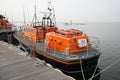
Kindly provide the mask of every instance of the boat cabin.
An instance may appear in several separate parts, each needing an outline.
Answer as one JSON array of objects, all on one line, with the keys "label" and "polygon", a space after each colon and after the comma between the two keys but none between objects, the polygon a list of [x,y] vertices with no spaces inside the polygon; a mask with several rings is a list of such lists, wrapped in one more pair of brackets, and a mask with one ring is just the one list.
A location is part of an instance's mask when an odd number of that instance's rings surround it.
[{"label": "boat cabin", "polygon": [[80,51],[89,50],[90,49],[90,45],[88,40],[88,36],[84,33],[78,30],[72,29],[68,30],[64,31],[66,30],[58,30],[55,32],[51,32],[47,33],[45,38],[46,42],[45,40],[46,48],[48,50],[55,50],[66,53],[67,54],[73,54]]}]

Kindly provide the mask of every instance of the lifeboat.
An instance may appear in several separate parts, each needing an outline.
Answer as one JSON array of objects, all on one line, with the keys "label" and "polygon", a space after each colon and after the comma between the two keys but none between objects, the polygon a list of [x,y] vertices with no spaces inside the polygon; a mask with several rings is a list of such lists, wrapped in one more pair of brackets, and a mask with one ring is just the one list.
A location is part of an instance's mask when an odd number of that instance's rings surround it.
[{"label": "lifeboat", "polygon": [[[18,40],[22,47],[24,47],[25,51],[28,51],[30,55],[34,55],[33,56],[45,61],[48,63],[64,72],[69,73],[77,73],[79,72],[88,70],[96,66],[100,55],[101,54],[98,47],[97,40],[93,44],[91,41],[92,39],[86,34],[79,30],[74,29],[62,30],[60,29],[56,26],[54,8],[53,9],[50,5],[48,8],[49,13],[42,18],[41,24],[37,24],[37,22],[35,22],[35,25],[29,25],[23,26],[21,31],[15,33],[15,35],[14,35]],[[80,66],[81,64],[82,68]]]},{"label": "lifeboat", "polygon": [[10,22],[9,22],[7,18],[2,15],[0,15],[0,40],[6,41],[10,43],[12,42],[12,36],[11,33],[12,35],[15,31],[12,30],[12,26]]},{"label": "lifeboat", "polygon": [[10,30],[8,31],[12,30],[12,27],[8,20],[2,15],[0,15],[0,31],[6,30]]}]

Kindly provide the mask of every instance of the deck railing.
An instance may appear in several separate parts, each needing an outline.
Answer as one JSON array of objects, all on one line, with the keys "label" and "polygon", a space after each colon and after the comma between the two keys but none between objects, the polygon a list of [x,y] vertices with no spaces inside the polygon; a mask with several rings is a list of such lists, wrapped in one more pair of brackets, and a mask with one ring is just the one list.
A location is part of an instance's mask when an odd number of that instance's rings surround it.
[{"label": "deck railing", "polygon": [[96,37],[89,36],[89,43],[91,44],[91,48],[95,49],[100,50],[100,40]]},{"label": "deck railing", "polygon": [[[46,41],[44,40],[40,40],[36,43],[32,43],[32,42],[22,37],[20,37],[20,34],[18,34],[16,35],[20,38],[18,39],[21,39],[21,41],[25,42],[25,43],[30,45],[31,47],[36,46],[36,49],[40,51],[45,51],[45,52],[50,50],[47,50],[44,42]],[[97,49],[99,52],[100,48],[99,43],[100,43],[99,39],[95,37],[89,37],[89,44],[90,44],[92,49]],[[53,49],[52,48],[52,52],[53,50],[56,52],[51,53],[54,55],[58,53],[62,53],[63,55],[67,55],[70,56],[68,55],[72,56],[68,53],[75,52],[79,52],[82,50],[77,50],[71,51],[68,49],[67,51],[67,49],[63,51],[64,50],[58,51],[57,51],[55,47],[56,47],[56,42],[55,45]],[[75,46],[79,44],[76,43],[75,45],[74,43],[70,44],[69,45],[64,43],[64,45],[69,46]],[[84,50],[86,51],[86,56],[88,56],[89,55],[88,50]],[[74,54],[73,55],[75,58]]]}]

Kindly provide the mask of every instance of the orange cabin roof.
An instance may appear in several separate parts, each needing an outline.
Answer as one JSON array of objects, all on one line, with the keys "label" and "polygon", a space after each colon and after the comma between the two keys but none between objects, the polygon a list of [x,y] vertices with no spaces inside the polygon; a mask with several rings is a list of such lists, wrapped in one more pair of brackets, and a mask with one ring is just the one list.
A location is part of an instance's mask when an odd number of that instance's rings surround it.
[{"label": "orange cabin roof", "polygon": [[[48,42],[46,49],[50,49],[54,50],[55,49],[62,52],[66,52],[66,49],[69,49],[69,53],[72,54],[76,52],[86,50],[90,48],[90,46],[88,42],[88,36],[87,35],[82,33],[82,35],[73,35],[76,33],[72,33],[66,32],[65,34],[65,31],[58,30],[56,34],[55,32],[48,33],[46,34],[46,38],[45,38]],[[83,40],[85,44],[82,45],[81,43]],[[67,35],[71,35],[73,36],[68,36],[70,37],[66,36],[67,33]],[[61,33],[58,34],[59,31]]]},{"label": "orange cabin roof", "polygon": [[63,36],[69,37],[78,36],[79,34],[79,36],[83,34],[84,33],[78,30],[73,29],[69,29],[69,30],[64,31],[66,30],[58,30],[55,32],[61,35],[65,35]]}]

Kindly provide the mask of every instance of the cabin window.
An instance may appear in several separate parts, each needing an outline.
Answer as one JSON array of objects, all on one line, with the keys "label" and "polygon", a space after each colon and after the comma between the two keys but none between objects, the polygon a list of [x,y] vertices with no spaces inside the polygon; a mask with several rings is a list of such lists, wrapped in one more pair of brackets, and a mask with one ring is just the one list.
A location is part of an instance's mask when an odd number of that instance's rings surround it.
[{"label": "cabin window", "polygon": [[25,27],[24,30],[25,32]]},{"label": "cabin window", "polygon": [[28,28],[26,28],[26,32],[28,32]]},{"label": "cabin window", "polygon": [[27,32],[29,32],[29,28],[27,28]]},{"label": "cabin window", "polygon": [[25,31],[27,31],[27,28],[25,28]]},{"label": "cabin window", "polygon": [[30,30],[33,32],[33,29]]},{"label": "cabin window", "polygon": [[31,32],[31,29],[28,30]]},{"label": "cabin window", "polygon": [[25,30],[27,33],[27,28]]},{"label": "cabin window", "polygon": [[28,28],[28,32],[30,32],[30,28]]},{"label": "cabin window", "polygon": [[29,28],[27,28],[27,32],[29,32]]}]

